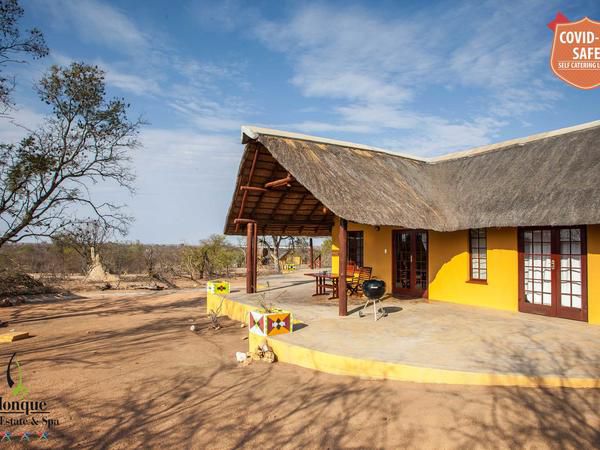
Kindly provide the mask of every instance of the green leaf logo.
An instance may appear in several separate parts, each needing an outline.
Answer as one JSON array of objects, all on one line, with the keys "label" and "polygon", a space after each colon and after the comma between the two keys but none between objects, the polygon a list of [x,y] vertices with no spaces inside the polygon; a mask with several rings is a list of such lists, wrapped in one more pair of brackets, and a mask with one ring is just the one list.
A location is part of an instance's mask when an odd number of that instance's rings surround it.
[{"label": "green leaf logo", "polygon": [[[15,358],[16,354],[14,352],[9,361],[7,368],[6,374],[7,382],[13,396],[23,399],[27,396],[29,392],[27,388],[23,385],[22,378],[22,370],[19,361]],[[11,376],[11,369],[13,358],[17,367],[17,381],[16,386],[14,381]]]}]

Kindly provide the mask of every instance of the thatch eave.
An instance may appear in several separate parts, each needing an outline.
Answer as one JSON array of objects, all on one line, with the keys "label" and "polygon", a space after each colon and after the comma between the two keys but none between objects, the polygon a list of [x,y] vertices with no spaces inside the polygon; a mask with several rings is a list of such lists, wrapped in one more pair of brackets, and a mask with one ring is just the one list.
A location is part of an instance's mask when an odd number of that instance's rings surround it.
[{"label": "thatch eave", "polygon": [[[242,171],[248,172],[249,146],[259,145],[279,167],[279,174],[289,172],[297,184],[294,189],[305,189],[309,203],[319,202],[333,215],[358,223],[370,225],[450,231],[472,228],[559,225],[563,226],[600,223],[600,189],[597,179],[600,174],[600,120],[586,124],[495,144],[436,158],[420,158],[398,154],[363,145],[255,127],[242,127],[242,142],[246,144],[225,231],[230,233],[235,203],[239,203]],[[312,219],[304,214],[304,220],[312,227]],[[329,224],[332,218],[319,216]],[[302,231],[302,226],[293,229],[297,232]]]}]

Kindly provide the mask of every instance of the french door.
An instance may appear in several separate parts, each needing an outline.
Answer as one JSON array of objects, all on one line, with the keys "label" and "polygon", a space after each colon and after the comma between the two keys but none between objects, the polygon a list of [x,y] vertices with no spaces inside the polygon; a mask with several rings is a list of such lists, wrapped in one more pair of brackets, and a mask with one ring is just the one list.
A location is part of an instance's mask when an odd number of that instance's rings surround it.
[{"label": "french door", "polygon": [[523,228],[519,230],[519,282],[520,288],[519,311],[587,321],[587,262],[586,231],[585,227],[545,227],[543,228]]},{"label": "french door", "polygon": [[406,296],[425,296],[428,285],[428,236],[426,231],[418,230],[394,230],[392,235],[393,243],[392,260],[393,266],[393,293]]}]

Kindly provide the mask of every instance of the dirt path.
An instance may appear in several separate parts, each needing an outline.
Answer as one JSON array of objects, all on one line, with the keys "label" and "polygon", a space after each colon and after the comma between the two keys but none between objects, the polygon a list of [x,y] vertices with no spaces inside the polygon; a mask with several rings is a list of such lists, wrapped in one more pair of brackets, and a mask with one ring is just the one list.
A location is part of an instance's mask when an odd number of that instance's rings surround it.
[{"label": "dirt path", "polygon": [[[212,331],[205,315],[203,293],[197,290],[126,295],[121,294],[45,303],[0,310],[0,319],[10,321],[10,327],[31,332],[34,338],[0,346],[2,372],[12,353],[17,352],[30,400],[47,400],[51,418],[60,420],[58,425],[50,428],[45,448],[231,448],[244,446],[255,448],[338,448],[343,447],[436,448],[590,448],[600,445],[600,391],[456,387],[362,380],[319,373],[284,364],[255,364],[240,368],[234,360],[235,351],[245,351],[247,329],[224,319],[221,331]],[[0,431],[40,431],[42,427],[1,425]],[[4,400],[13,398],[2,375],[0,393]],[[198,335],[188,331],[193,319],[201,327]]]}]

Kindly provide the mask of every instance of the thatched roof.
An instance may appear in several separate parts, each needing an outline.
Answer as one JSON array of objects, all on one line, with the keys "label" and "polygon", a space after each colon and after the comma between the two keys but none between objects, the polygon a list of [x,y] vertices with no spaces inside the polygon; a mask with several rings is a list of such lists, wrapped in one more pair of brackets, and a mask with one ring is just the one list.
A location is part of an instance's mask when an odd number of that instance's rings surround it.
[{"label": "thatched roof", "polygon": [[[480,227],[566,225],[600,223],[600,185],[597,180],[600,173],[600,121],[431,159],[420,158],[388,152],[366,146],[267,129],[244,127],[242,139],[246,146],[225,230],[229,234],[243,234],[244,227],[234,225],[234,218],[241,217],[257,220],[260,233],[320,235],[327,234],[335,215],[357,223],[448,231]],[[289,173],[294,180],[289,187],[272,192],[248,193],[244,211],[240,212],[243,193],[239,187],[247,184],[254,152],[258,147],[260,160],[268,169],[255,173],[249,185],[262,186],[270,180],[284,177]]]}]

